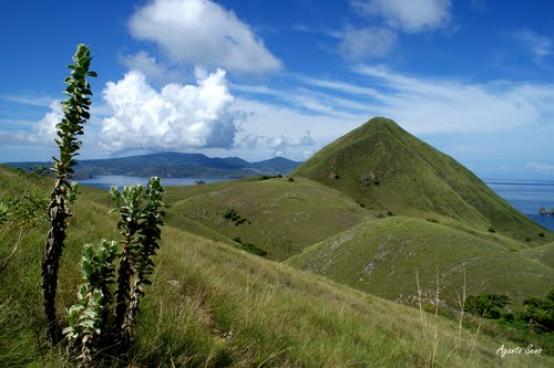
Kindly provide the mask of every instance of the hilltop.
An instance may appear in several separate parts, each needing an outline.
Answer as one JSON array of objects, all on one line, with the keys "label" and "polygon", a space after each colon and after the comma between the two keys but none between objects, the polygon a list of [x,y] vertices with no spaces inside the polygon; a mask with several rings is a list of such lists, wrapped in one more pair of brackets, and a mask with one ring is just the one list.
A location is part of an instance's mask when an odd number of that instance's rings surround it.
[{"label": "hilltop", "polygon": [[[169,178],[176,177],[198,177],[211,178],[220,177],[224,178],[250,176],[264,174],[285,174],[295,168],[299,163],[282,157],[275,157],[267,160],[255,162],[249,162],[238,157],[212,158],[203,154],[193,153],[166,152],[145,155],[89,160],[78,160],[75,170],[76,172],[75,178],[85,178],[104,175],[145,176],[157,176]],[[51,162],[18,162],[16,163],[7,163],[8,166],[31,170],[39,166],[50,167]]]},{"label": "hilltop", "polygon": [[[552,367],[552,358],[547,356],[511,356],[500,359],[495,357],[497,347],[510,342],[477,334],[475,328],[459,330],[457,323],[375,297],[300,271],[249,254],[222,243],[196,236],[170,225],[163,230],[161,253],[155,260],[159,270],[150,286],[140,315],[135,346],[131,352],[131,364],[138,366],[234,367],[265,366],[375,366],[388,367],[411,366],[486,367],[497,366]],[[0,299],[5,303],[0,310],[0,356],[4,366],[61,366],[61,352],[43,350],[37,337],[43,335],[44,325],[39,287],[41,246],[48,225],[42,223],[24,230],[21,246],[4,271],[0,284]],[[113,238],[115,218],[108,215],[108,208],[98,198],[108,196],[105,192],[84,188],[75,205],[63,260],[64,271],[61,275],[60,304],[66,306],[75,300],[75,292],[79,279],[79,261],[82,245],[99,237]],[[15,196],[36,193],[47,194],[51,183],[49,178],[36,179],[29,176],[0,169],[0,196]],[[17,240],[19,231],[14,225],[2,229],[0,248],[3,257]]]},{"label": "hilltop", "polygon": [[[476,176],[457,161],[420,140],[407,132],[390,119],[376,117],[328,145],[294,170],[290,175],[306,177],[338,190],[350,196],[367,208],[392,212],[421,218],[436,217],[445,222],[453,220],[464,223],[475,229],[483,231],[497,232],[521,241],[525,240],[539,244],[544,242],[544,238],[553,238],[549,231],[534,223],[497,195]],[[541,233],[548,235],[542,238]]]}]

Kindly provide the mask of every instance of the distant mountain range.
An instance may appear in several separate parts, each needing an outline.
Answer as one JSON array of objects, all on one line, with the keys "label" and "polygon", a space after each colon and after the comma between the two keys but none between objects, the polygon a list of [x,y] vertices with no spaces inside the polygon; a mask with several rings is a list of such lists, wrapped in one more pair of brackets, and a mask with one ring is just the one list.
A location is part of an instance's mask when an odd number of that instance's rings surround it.
[{"label": "distant mountain range", "polygon": [[[238,157],[212,158],[203,154],[191,153],[166,152],[152,154],[106,159],[80,160],[76,167],[75,178],[80,179],[103,175],[148,176],[158,176],[167,178],[184,177],[213,178],[234,178],[258,175],[285,174],[297,167],[301,163],[281,157],[255,162],[249,162]],[[17,162],[15,163],[6,163],[7,166],[30,170],[41,166],[50,167],[52,162]]]}]

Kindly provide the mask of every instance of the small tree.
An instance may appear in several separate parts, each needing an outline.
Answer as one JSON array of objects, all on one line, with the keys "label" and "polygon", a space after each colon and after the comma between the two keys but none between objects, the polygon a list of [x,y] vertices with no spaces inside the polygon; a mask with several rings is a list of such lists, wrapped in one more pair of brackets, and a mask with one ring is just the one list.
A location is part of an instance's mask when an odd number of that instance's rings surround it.
[{"label": "small tree", "polygon": [[55,141],[59,148],[59,158],[54,157],[53,171],[56,177],[55,185],[51,193],[49,208],[50,228],[48,232],[44,255],[42,262],[42,284],[44,300],[44,306],[48,327],[48,334],[52,342],[58,342],[61,336],[55,305],[59,263],[63,249],[67,225],[67,218],[71,216],[68,200],[72,195],[73,188],[67,178],[73,173],[74,159],[82,143],[76,137],[83,134],[84,124],[90,117],[89,110],[91,103],[90,97],[92,93],[86,77],[95,77],[96,73],[89,70],[92,57],[87,46],[79,44],[73,58],[73,63],[67,67],[71,70],[70,76],[65,79],[67,85],[65,93],[68,97],[62,104],[64,117],[57,127],[57,137]]}]

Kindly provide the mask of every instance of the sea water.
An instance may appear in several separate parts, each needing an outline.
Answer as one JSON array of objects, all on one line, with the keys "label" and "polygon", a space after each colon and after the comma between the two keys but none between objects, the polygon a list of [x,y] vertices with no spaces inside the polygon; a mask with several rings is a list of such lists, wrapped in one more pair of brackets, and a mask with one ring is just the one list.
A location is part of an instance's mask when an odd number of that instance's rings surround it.
[{"label": "sea water", "polygon": [[[149,179],[148,177],[125,176],[111,175],[103,175],[99,176],[95,176],[91,178],[77,180],[78,184],[86,185],[102,189],[109,189],[114,186],[122,188],[121,187],[133,185],[137,184],[146,185]],[[179,186],[194,185],[198,182],[211,183],[226,180],[226,178],[200,178],[188,177],[186,178],[161,178],[162,185],[167,186]]]},{"label": "sea water", "polygon": [[500,196],[507,200],[514,207],[536,222],[549,229],[554,231],[554,216],[543,216],[539,215],[540,208],[554,208],[554,181],[540,180],[486,180],[487,185]]}]

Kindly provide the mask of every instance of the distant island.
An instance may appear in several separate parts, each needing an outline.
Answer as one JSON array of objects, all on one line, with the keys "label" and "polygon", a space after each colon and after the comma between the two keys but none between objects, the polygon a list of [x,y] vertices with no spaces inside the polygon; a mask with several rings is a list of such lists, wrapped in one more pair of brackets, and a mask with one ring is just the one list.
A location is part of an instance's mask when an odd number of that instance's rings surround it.
[{"label": "distant island", "polygon": [[[186,178],[190,177],[201,178],[236,178],[260,175],[266,175],[287,174],[301,163],[281,157],[276,157],[266,160],[254,162],[250,162],[237,157],[214,158],[198,153],[165,152],[144,155],[103,159],[79,160],[75,168],[74,179],[85,179],[97,176],[113,175],[147,177],[158,176],[165,178]],[[51,166],[51,162],[16,162],[4,164],[11,167],[18,168],[28,171],[40,170]]]},{"label": "distant island", "polygon": [[554,208],[552,208],[548,209],[543,207],[539,209],[539,215],[544,216],[554,216]]}]

